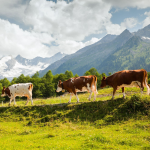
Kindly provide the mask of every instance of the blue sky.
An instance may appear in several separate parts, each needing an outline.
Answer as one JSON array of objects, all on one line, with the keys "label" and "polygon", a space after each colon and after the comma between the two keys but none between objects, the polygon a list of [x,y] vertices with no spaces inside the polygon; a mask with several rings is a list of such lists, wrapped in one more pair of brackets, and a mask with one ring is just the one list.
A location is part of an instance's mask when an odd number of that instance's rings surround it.
[{"label": "blue sky", "polygon": [[118,35],[126,29],[127,29],[131,32],[135,32],[140,29],[150,24],[150,4],[149,0],[106,0],[49,0],[50,1],[42,0],[12,0],[14,1],[4,0],[6,1],[0,1],[1,10],[0,8],[0,42],[1,52],[0,57],[7,55],[11,55],[14,57],[20,55],[26,58],[33,58],[38,56],[45,57],[49,57],[59,52],[70,54],[75,52],[80,49],[95,42],[96,42],[108,34],[114,34]]}]

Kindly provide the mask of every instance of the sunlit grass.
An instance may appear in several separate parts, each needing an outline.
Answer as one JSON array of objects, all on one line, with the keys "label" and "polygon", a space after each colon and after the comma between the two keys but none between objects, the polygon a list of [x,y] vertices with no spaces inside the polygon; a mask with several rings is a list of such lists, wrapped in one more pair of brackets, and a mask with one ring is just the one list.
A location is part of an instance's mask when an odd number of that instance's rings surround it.
[{"label": "sunlit grass", "polygon": [[[143,94],[140,94],[140,89],[136,88],[126,88],[126,98],[123,100],[121,89],[116,92],[115,100],[112,100],[112,88],[98,90],[97,100],[93,102],[94,95],[92,95],[91,101],[88,101],[89,93],[82,93],[78,94],[80,103],[78,104],[75,96],[72,97],[72,103],[68,104],[70,97],[69,93],[64,96],[48,98],[49,99],[33,99],[35,105],[31,106],[31,102],[29,102],[28,106],[24,106],[27,100],[16,100],[18,106],[13,106],[13,101],[11,107],[1,107],[0,110],[0,150],[24,150],[28,149],[31,150],[36,149],[51,150],[73,150],[82,149],[89,150],[98,149],[133,150],[145,150],[150,149],[150,97],[147,95],[145,90]],[[3,105],[8,106],[8,102]],[[58,105],[63,103],[63,105]]]},{"label": "sunlit grass", "polygon": [[[62,96],[46,98],[46,99],[41,98],[33,99],[33,104],[36,105],[51,105],[55,104],[68,103],[68,102],[70,98],[70,94],[68,93],[67,93],[63,95]],[[102,89],[98,90],[97,98],[96,101],[101,101],[101,100],[103,101],[108,100],[112,98],[113,88],[104,88],[106,89]],[[79,101],[80,102],[90,102],[88,99],[88,98],[90,94],[91,93],[86,92],[84,93],[78,93]],[[127,96],[137,93],[141,93],[140,89],[135,87],[133,88],[125,88],[125,92]],[[16,106],[24,106],[26,104],[26,100],[22,100],[19,98],[20,99],[16,99]],[[116,91],[115,98],[121,98],[122,96],[122,90],[120,89]],[[71,103],[76,103],[77,101],[76,97],[77,96],[73,95],[71,101]],[[9,101],[7,102],[3,102],[3,105],[1,102],[0,106],[7,106],[9,105]],[[144,96],[146,93],[146,89],[145,87],[143,94]],[[94,96],[94,94],[92,94],[91,102],[92,100],[93,102]],[[29,100],[28,106],[31,106],[31,101]],[[11,104],[13,107],[14,103],[13,100]]]}]

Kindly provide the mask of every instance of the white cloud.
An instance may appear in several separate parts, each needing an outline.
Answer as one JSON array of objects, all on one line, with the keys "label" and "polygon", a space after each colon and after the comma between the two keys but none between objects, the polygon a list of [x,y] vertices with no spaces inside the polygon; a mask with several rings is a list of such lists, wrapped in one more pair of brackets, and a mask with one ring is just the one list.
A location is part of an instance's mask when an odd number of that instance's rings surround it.
[{"label": "white cloud", "polygon": [[127,18],[123,20],[125,21],[121,23],[121,26],[124,27],[128,28],[132,28],[136,26],[138,22],[137,19],[133,18]]},{"label": "white cloud", "polygon": [[136,7],[140,9],[142,9],[150,7],[150,1],[148,0],[103,0],[103,1],[112,5],[112,7],[117,7],[121,8],[134,7],[135,8]]},{"label": "white cloud", "polygon": [[[105,3],[101,0],[92,0],[94,1],[88,0],[87,1],[81,0],[75,0],[71,3],[67,3],[64,1],[58,1],[58,4],[51,1],[41,0],[32,0],[28,3],[24,4],[19,3],[22,9],[23,10],[17,8],[18,4],[18,0],[13,1],[15,2],[5,3],[2,4],[7,7],[6,16],[9,17],[14,17],[14,14],[20,14],[19,20],[22,16],[22,21],[27,25],[31,25],[32,27],[29,31],[25,31],[20,28],[16,25],[2,20],[0,20],[4,22],[4,27],[6,23],[8,27],[1,31],[1,39],[7,39],[6,41],[2,40],[0,44],[3,50],[3,55],[9,54],[14,55],[20,54],[26,56],[24,57],[30,58],[35,55],[42,56],[50,56],[60,51],[66,53],[72,53],[89,44],[97,40],[93,39],[86,43],[80,42],[86,37],[92,34],[96,34],[100,33],[105,32],[105,27],[107,23],[110,19],[111,15],[109,12],[111,6]],[[9,9],[11,6],[13,7],[12,12],[12,16],[9,16],[10,12]],[[57,46],[52,46],[50,41],[55,41]],[[49,48],[44,45],[44,44],[51,45]],[[12,52],[12,49],[15,49],[15,52]],[[7,32],[8,29],[11,32]]]},{"label": "white cloud", "polygon": [[51,1],[36,0],[32,0],[29,4],[25,12],[26,16],[24,20],[25,23],[33,26],[33,30],[36,32],[45,32],[51,34],[52,34],[55,39],[64,40],[71,40],[80,41],[91,34],[96,34],[103,31],[105,24],[110,20],[111,16],[109,12],[111,6],[105,3],[100,0],[92,0],[94,1],[89,0],[83,1],[85,0],[75,0],[72,2],[68,4],[64,1],[58,1],[58,3],[55,3]]},{"label": "white cloud", "polygon": [[110,21],[106,27],[106,30],[108,34],[113,34],[117,35],[124,31],[126,29],[132,28],[136,26],[138,22],[137,19],[133,18],[128,18],[124,19],[123,23],[122,21],[120,25],[118,24],[112,24]]},{"label": "white cloud", "polygon": [[124,31],[126,28],[121,26],[117,24],[114,24],[110,23],[106,26],[106,30],[108,34],[117,35]]},{"label": "white cloud", "polygon": [[54,40],[49,34],[45,33],[37,33],[33,31],[31,32],[25,31],[21,29],[20,29],[18,25],[12,24],[10,22],[3,20],[0,19],[0,27],[1,25],[0,32],[0,40],[1,54],[0,56],[7,55],[11,55],[15,57],[16,55],[21,54],[23,57],[28,58],[33,58],[37,56],[39,56],[46,57],[51,56],[60,51],[65,53],[70,54],[75,52],[79,49],[98,41],[100,39],[94,38],[91,39],[91,40],[84,43],[82,42],[77,42],[73,40],[66,40],[58,41],[58,45],[57,47],[55,46],[48,47],[43,44],[44,43],[50,43]]},{"label": "white cloud", "polygon": [[49,51],[50,54],[52,51],[58,52],[62,52],[68,54],[74,53],[80,49],[84,47],[92,44],[100,40],[101,39],[96,38],[92,38],[90,41],[84,42],[79,42],[72,40],[59,41],[58,44],[57,48],[54,46],[50,47],[51,51],[51,52]]},{"label": "white cloud", "polygon": [[0,15],[10,19],[16,19],[18,22],[21,21],[24,16],[24,12],[26,8],[27,4],[29,1],[30,0],[24,0],[26,1],[22,0],[0,0],[0,7],[1,5],[0,10]]},{"label": "white cloud", "polygon": [[[58,52],[63,52],[69,54],[75,52],[81,48],[99,40],[100,39],[94,38],[89,41],[83,43],[82,41],[87,37],[94,34],[106,33],[109,34],[119,34],[127,28],[132,28],[138,23],[137,19],[133,18],[126,18],[122,23],[118,24],[113,24],[110,19],[111,19],[112,15],[109,11],[113,7],[123,8],[132,7],[144,8],[149,6],[149,0],[135,0],[131,1],[127,0],[126,1],[120,0],[75,0],[71,3],[67,3],[63,0],[56,3],[52,1],[40,0],[18,0],[8,1],[0,0],[0,15],[6,18],[10,18],[16,20],[16,22],[21,22],[32,27],[28,30],[22,30],[17,24],[13,24],[8,21],[0,19],[0,37],[1,55],[16,55],[20,54],[25,57],[32,58],[38,56],[51,56]],[[148,17],[143,24],[147,24],[150,15],[146,14]],[[52,41],[56,43],[57,47],[51,44]],[[50,47],[45,46],[50,44]]]},{"label": "white cloud", "polygon": [[45,56],[46,56],[47,51],[49,51],[49,48],[43,45],[42,43],[45,41],[50,43],[53,39],[51,36],[45,33],[37,34],[39,33],[25,31],[21,29],[20,29],[18,25],[12,24],[10,22],[3,20],[0,19],[0,39],[1,55],[10,55],[15,56],[19,54],[27,58],[32,58],[38,55]]},{"label": "white cloud", "polygon": [[143,22],[143,27],[144,27],[150,24],[150,12],[146,12],[143,14],[147,16],[145,20]]}]

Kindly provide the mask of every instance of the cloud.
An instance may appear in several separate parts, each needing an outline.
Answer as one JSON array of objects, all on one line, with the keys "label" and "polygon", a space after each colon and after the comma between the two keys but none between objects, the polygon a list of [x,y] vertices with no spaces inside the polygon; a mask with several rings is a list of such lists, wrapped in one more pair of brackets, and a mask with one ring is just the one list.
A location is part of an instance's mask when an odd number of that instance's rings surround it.
[{"label": "cloud", "polygon": [[32,25],[34,31],[39,33],[44,32],[51,34],[55,39],[64,40],[71,40],[80,41],[84,40],[85,37],[90,35],[91,34],[96,34],[102,32],[105,27],[105,24],[110,20],[111,16],[109,12],[111,6],[107,4],[100,0],[92,0],[94,1],[89,0],[83,1],[85,0],[75,0],[69,4],[64,1],[58,1],[58,3],[55,3],[51,1],[35,0],[31,0],[25,12],[26,16],[24,20],[25,24]]},{"label": "cloud", "polygon": [[33,31],[31,32],[22,30],[18,25],[12,24],[10,22],[3,20],[0,19],[0,27],[1,25],[0,32],[0,37],[1,57],[4,55],[9,55],[7,54],[14,56],[14,57],[19,54],[24,57],[27,58],[33,58],[37,56],[46,57],[51,56],[58,52],[63,52],[69,54],[70,54],[86,46],[98,41],[100,39],[94,38],[91,39],[91,40],[84,43],[82,42],[77,42],[72,40],[68,40],[58,41],[58,45],[57,47],[55,46],[48,47],[43,43],[50,43],[55,40],[48,34],[46,33],[38,33]]},{"label": "cloud", "polygon": [[74,53],[78,50],[84,47],[92,44],[100,40],[101,39],[96,38],[92,38],[92,39],[86,42],[78,42],[73,40],[69,40],[59,41],[58,44],[57,49],[56,46],[52,46],[50,47],[51,51],[49,51],[50,55],[53,51],[57,53],[58,52],[62,52],[68,54]]},{"label": "cloud", "polygon": [[138,21],[136,18],[128,18],[124,19],[123,23],[122,21],[120,25],[118,24],[114,24],[110,22],[107,24],[106,29],[106,30],[108,34],[112,34],[117,35],[124,31],[125,29],[129,29],[135,27],[137,25]]},{"label": "cloud", "polygon": [[150,7],[150,1],[148,0],[102,0],[105,2],[109,4],[113,7],[118,7],[122,9],[123,8],[132,7],[136,8],[134,7],[141,9],[147,8]]},{"label": "cloud", "polygon": [[43,44],[41,43],[45,42],[49,42],[50,43],[53,39],[51,36],[45,33],[37,34],[39,33],[25,31],[21,29],[20,29],[18,25],[12,24],[10,22],[0,19],[0,39],[1,55],[10,55],[15,56],[19,54],[27,58],[32,58],[38,55],[45,56],[46,56],[47,51],[50,49]]},{"label": "cloud", "polygon": [[150,24],[150,12],[146,12],[143,14],[147,16],[145,20],[143,22],[143,27],[144,27]]},{"label": "cloud", "polygon": [[24,18],[24,12],[29,1],[30,0],[23,1],[25,0],[9,0],[11,1],[7,0],[0,0],[0,4],[1,8],[0,11],[0,15],[8,19],[14,19],[19,22],[20,21],[21,23],[23,16]]},{"label": "cloud", "polygon": [[138,21],[136,18],[127,18],[123,20],[125,21],[121,23],[121,25],[122,27],[131,28],[135,27],[137,25]]},{"label": "cloud", "polygon": [[[3,49],[3,54],[6,55],[6,53],[12,54],[12,48],[16,50],[13,55],[21,54],[28,58],[36,55],[46,56],[50,56],[60,51],[66,53],[70,54],[75,52],[81,48],[98,40],[93,38],[89,41],[83,43],[82,40],[91,34],[97,34],[105,32],[105,27],[107,23],[110,19],[111,15],[109,12],[111,6],[107,4],[100,0],[92,0],[94,1],[88,0],[87,1],[81,0],[75,0],[71,3],[67,3],[64,1],[59,1],[55,4],[53,1],[33,0],[26,4],[22,3],[22,11],[16,7],[18,0],[15,0],[15,2],[10,4],[8,3],[6,4],[8,8],[12,5],[15,10],[10,17],[15,16],[16,12],[20,13],[20,19],[22,16],[22,21],[25,25],[29,25],[32,27],[28,31],[24,31],[18,26],[14,24],[9,23],[8,21],[4,21],[10,31],[16,29],[10,37],[9,32],[6,32],[5,35],[7,38],[7,44],[10,46],[3,45],[3,42],[1,42]],[[51,43],[53,40],[57,46],[52,45]],[[50,44],[50,47],[45,46]],[[10,15],[5,15],[8,17]],[[8,10],[8,14],[10,13]],[[0,32],[3,33],[3,31]]]},{"label": "cloud", "polygon": [[[150,5],[146,0],[141,1],[141,0],[126,1],[120,0],[73,0],[72,2],[68,3],[62,0],[56,3],[52,1],[40,0],[20,0],[6,1],[0,0],[0,5],[2,6],[0,12],[0,16],[3,16],[3,19],[0,19],[0,37],[1,55],[7,55],[9,54],[14,56],[20,54],[27,58],[32,58],[38,56],[46,57],[51,56],[58,52],[62,52],[70,54],[73,53],[87,45],[92,44],[100,39],[95,38],[91,38],[91,40],[85,42],[81,42],[91,35],[100,34],[119,34],[127,28],[131,28],[135,27],[138,22],[138,20],[134,18],[127,18],[119,24],[113,24],[111,21],[112,13],[111,15],[110,11],[112,7],[124,8],[131,7],[144,8]],[[26,30],[24,30],[18,25],[11,23],[10,19],[14,19],[16,22],[20,22],[27,26],[31,26]],[[144,25],[150,20],[148,19],[144,21]],[[150,15],[144,14],[148,17]],[[5,21],[8,19],[10,21]]]}]

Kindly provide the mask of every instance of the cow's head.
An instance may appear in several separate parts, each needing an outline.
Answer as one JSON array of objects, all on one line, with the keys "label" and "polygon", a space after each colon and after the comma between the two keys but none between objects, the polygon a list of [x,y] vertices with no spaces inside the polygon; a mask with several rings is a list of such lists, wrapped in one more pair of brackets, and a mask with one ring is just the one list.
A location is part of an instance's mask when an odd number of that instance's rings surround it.
[{"label": "cow's head", "polygon": [[5,87],[3,87],[1,97],[6,96],[5,89]]},{"label": "cow's head", "polygon": [[58,92],[62,91],[63,87],[62,89],[62,83],[60,79],[57,86],[57,88],[56,92]]},{"label": "cow's head", "polygon": [[106,77],[104,76],[101,81],[101,83],[100,88],[104,88],[106,85]]}]

